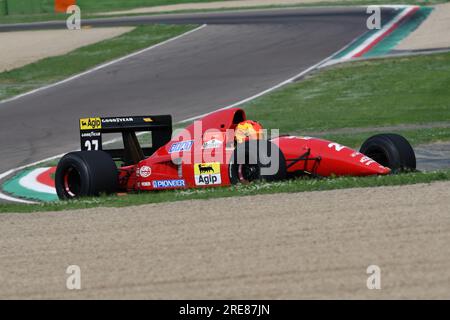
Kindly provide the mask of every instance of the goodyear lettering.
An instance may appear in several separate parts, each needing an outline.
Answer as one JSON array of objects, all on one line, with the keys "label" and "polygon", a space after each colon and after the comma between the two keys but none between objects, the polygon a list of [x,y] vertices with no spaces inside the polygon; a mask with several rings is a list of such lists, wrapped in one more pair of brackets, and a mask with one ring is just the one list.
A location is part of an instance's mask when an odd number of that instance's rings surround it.
[{"label": "goodyear lettering", "polygon": [[90,137],[97,137],[101,136],[101,133],[99,132],[90,132],[86,133],[82,133],[81,136],[81,137],[85,138],[86,137],[92,138]]},{"label": "goodyear lettering", "polygon": [[84,119],[80,119],[80,130],[90,130],[101,129],[102,127],[102,122],[100,118],[82,118]]},{"label": "goodyear lettering", "polygon": [[134,122],[134,118],[129,117],[127,118],[111,118],[101,119],[102,123],[119,123],[130,122]]}]

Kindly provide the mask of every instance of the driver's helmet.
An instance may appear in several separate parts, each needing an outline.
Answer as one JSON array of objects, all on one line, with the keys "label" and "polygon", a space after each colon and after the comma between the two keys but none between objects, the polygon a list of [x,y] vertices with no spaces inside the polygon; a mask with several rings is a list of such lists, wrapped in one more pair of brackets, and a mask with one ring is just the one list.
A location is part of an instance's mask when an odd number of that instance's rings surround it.
[{"label": "driver's helmet", "polygon": [[262,125],[255,121],[250,120],[246,120],[246,121],[241,122],[236,126],[235,133],[235,138],[238,143],[242,143],[249,140],[258,140],[263,139],[263,129]]}]

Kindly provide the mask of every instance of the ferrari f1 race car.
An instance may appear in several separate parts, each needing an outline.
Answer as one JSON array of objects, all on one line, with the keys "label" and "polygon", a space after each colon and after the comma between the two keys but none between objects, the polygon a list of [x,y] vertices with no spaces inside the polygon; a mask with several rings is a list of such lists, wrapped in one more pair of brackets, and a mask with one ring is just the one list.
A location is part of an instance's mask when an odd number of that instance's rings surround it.
[{"label": "ferrari f1 race car", "polygon": [[[124,192],[195,188],[224,186],[261,180],[274,181],[307,175],[314,177],[385,175],[407,170],[416,170],[416,159],[413,149],[405,138],[396,134],[378,134],[366,140],[359,151],[353,150],[337,143],[317,138],[286,135],[280,135],[267,140],[267,133],[258,122],[247,120],[244,110],[236,108],[214,112],[206,116],[183,129],[172,132],[172,119],[170,115],[97,118],[80,119],[81,151],[68,153],[58,163],[55,178],[55,185],[59,199],[66,199]],[[102,142],[108,134],[115,136],[114,141]]]}]

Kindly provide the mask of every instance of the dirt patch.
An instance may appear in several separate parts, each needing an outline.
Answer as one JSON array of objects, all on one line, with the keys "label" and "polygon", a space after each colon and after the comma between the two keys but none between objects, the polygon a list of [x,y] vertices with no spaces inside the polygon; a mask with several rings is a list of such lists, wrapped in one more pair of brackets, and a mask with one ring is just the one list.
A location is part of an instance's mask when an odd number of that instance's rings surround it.
[{"label": "dirt patch", "polygon": [[[283,5],[291,5],[323,2],[325,0],[232,0],[230,1],[222,1],[202,3],[192,3],[168,5],[149,7],[139,8],[128,10],[110,12],[100,13],[100,15],[112,15],[135,14],[155,13],[170,12],[188,10],[204,10],[215,9],[238,8],[247,8],[260,6]],[[333,2],[333,0],[329,0],[328,2]]]},{"label": "dirt patch", "polygon": [[[176,298],[190,299],[355,298],[447,298],[450,280],[450,204],[449,181],[431,184],[290,194],[284,194],[159,204],[125,208],[104,208],[70,212],[0,215],[0,298]],[[82,291],[66,290],[66,267],[74,263],[81,267]],[[374,264],[381,268],[381,290],[368,290],[366,268]]]},{"label": "dirt patch", "polygon": [[54,30],[32,31],[27,31],[0,33],[0,41],[1,45],[0,54],[0,72],[17,68],[47,57],[65,54],[78,48],[121,35],[132,30],[134,28],[126,27],[120,27],[118,28],[100,28],[76,30]]},{"label": "dirt patch", "polygon": [[441,48],[446,48],[450,47],[450,38],[449,34],[450,26],[450,3],[436,5],[430,15],[419,27],[419,28],[412,33],[397,46],[395,50],[421,50]]}]

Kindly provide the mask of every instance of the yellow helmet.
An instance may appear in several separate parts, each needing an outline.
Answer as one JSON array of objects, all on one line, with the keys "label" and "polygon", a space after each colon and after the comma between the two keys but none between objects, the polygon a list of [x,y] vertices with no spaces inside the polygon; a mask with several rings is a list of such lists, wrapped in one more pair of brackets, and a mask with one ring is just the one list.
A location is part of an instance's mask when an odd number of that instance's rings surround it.
[{"label": "yellow helmet", "polygon": [[242,143],[249,140],[258,140],[263,138],[263,127],[257,122],[251,120],[247,120],[242,122],[241,122],[236,126],[235,133],[235,138],[238,143]]}]

